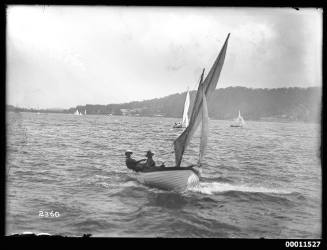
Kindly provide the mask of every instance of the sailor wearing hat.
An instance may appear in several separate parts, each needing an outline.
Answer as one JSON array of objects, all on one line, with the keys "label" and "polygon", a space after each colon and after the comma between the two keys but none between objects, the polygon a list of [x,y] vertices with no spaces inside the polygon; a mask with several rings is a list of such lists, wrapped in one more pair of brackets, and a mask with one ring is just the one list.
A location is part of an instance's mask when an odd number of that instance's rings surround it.
[{"label": "sailor wearing hat", "polygon": [[[147,151],[145,156],[147,157],[146,166],[147,168],[151,168],[156,167],[155,161],[154,161],[152,157],[153,157],[154,153],[152,152],[150,151],[152,150],[149,150]],[[165,167],[165,165],[163,164],[159,167]]]},{"label": "sailor wearing hat", "polygon": [[134,153],[130,150],[127,150],[125,153],[126,159],[125,164],[126,162],[126,166],[130,169],[135,171],[139,171],[143,169],[143,166],[139,166],[141,165],[139,163],[146,160],[147,159],[142,159],[138,161],[137,161],[130,156]]},{"label": "sailor wearing hat", "polygon": [[151,168],[151,167],[155,167],[155,163],[152,157],[152,156],[155,154],[150,151],[152,150],[149,150],[147,151],[145,156],[147,157],[146,163],[146,167]]}]

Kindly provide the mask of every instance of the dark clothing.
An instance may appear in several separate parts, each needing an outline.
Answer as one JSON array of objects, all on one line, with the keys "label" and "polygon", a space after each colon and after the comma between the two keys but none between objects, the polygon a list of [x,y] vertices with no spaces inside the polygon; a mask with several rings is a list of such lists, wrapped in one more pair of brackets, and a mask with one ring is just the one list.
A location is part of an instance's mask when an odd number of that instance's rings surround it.
[{"label": "dark clothing", "polygon": [[136,167],[138,163],[135,159],[129,158],[127,158],[126,161],[126,166],[130,169],[135,170]]},{"label": "dark clothing", "polygon": [[140,163],[144,159],[137,161],[134,159],[130,158],[126,158],[126,161],[125,161],[127,168],[128,168],[137,172],[143,170],[144,166],[144,164]]},{"label": "dark clothing", "polygon": [[146,167],[150,168],[151,167],[155,167],[155,163],[153,159],[152,158],[148,158],[146,162]]}]

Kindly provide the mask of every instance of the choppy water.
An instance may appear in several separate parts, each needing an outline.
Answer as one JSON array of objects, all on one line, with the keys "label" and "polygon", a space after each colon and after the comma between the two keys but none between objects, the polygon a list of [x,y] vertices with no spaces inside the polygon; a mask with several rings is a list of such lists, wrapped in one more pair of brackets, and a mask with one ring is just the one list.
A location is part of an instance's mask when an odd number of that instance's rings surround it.
[{"label": "choppy water", "polygon": [[[155,160],[165,161],[167,166],[173,165],[172,142],[182,130],[171,129],[176,119],[158,117],[88,116],[79,116],[58,114],[7,113],[7,234],[20,233],[24,231],[41,232],[53,234],[76,235],[90,233],[94,236],[205,237],[280,238],[321,238],[321,187],[320,146],[320,125],[299,123],[247,122],[245,128],[231,128],[228,121],[210,120],[210,133],[206,163],[203,173],[200,189],[181,193],[163,191],[146,187],[138,183],[124,164],[124,150],[129,149],[134,151],[135,158],[143,158],[146,150],[150,149],[155,151]],[[198,153],[198,135],[196,135],[185,155],[185,165],[196,162]],[[39,217],[39,211],[59,212],[59,217]]]}]

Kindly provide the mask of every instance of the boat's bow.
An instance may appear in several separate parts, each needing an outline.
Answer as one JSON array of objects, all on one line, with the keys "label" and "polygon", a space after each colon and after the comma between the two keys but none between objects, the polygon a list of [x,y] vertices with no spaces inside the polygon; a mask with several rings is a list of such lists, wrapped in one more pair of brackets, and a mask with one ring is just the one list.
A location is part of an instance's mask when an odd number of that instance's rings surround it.
[{"label": "boat's bow", "polygon": [[199,177],[194,170],[190,169],[186,169],[180,168],[180,170],[168,170],[171,168],[166,168],[166,170],[158,171],[145,172],[141,172],[137,173],[137,180],[142,183],[150,187],[153,187],[165,190],[171,190],[180,192],[185,191],[190,188],[196,188],[199,184]]}]

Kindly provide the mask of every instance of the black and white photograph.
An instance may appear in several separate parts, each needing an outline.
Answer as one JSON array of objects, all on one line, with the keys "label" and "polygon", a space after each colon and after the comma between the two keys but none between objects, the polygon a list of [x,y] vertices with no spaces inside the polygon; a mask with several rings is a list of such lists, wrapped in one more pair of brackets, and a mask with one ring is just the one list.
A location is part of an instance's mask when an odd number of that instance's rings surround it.
[{"label": "black and white photograph", "polygon": [[[6,189],[5,236],[45,236],[125,238],[200,238],[255,239],[322,239],[322,172],[321,153],[323,14],[323,8],[259,7],[152,6],[22,5],[8,4],[6,8],[6,105],[5,109],[6,141],[5,183]],[[320,244],[320,241],[305,241],[300,244]]]}]

